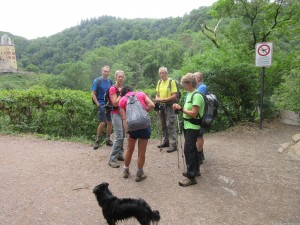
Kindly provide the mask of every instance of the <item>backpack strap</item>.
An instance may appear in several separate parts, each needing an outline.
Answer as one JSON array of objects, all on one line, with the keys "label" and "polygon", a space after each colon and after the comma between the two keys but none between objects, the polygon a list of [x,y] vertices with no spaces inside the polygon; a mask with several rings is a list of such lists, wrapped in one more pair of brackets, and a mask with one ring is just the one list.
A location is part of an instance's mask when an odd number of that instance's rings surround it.
[{"label": "backpack strap", "polygon": [[[172,85],[171,84],[173,80],[172,78],[169,78],[169,82],[168,87],[169,88],[171,93],[169,94],[172,94]],[[162,79],[160,79],[158,83],[158,91],[159,93],[159,88],[162,81]],[[176,82],[174,79],[175,84],[176,86]],[[178,90],[177,91],[178,93]]]},{"label": "backpack strap", "polygon": [[119,108],[118,106],[114,106],[111,101],[110,99],[110,95],[109,92],[111,87],[114,87],[115,88],[117,92],[116,93],[118,97],[120,95],[120,91],[118,89],[116,85],[111,85],[107,90],[108,100],[110,105],[112,105],[112,110],[115,110]]},{"label": "backpack strap", "polygon": [[[191,122],[191,123],[196,125],[200,125],[202,118],[201,119],[200,114],[199,112],[197,117],[200,117],[198,118],[192,118],[188,119],[184,118],[184,120]],[[198,92],[200,91],[196,91],[192,94],[190,102],[192,103],[193,102],[193,98],[195,94],[199,94],[202,95],[203,99],[204,98],[202,93]]]},{"label": "backpack strap", "polygon": [[[170,89],[171,95],[172,93],[172,83],[173,79],[171,78],[169,78],[169,84],[168,88]],[[175,85],[177,85],[175,80],[174,79]],[[178,90],[177,91],[178,93]]]},{"label": "backpack strap", "polygon": [[[96,88],[96,97],[97,97],[99,92],[99,88],[101,88],[101,78],[97,78],[96,81],[97,79]],[[101,99],[99,100],[104,100],[102,99]]]},{"label": "backpack strap", "polygon": [[[98,78],[97,79],[96,92],[96,96],[98,96],[98,92],[101,87],[102,91],[103,89],[101,85],[101,83],[102,77]],[[110,83],[110,86],[114,85],[113,84],[111,79],[108,79]],[[101,99],[99,100],[103,100],[105,99]]]},{"label": "backpack strap", "polygon": [[162,80],[160,79],[158,83],[158,88],[157,89],[159,94],[159,90]]}]

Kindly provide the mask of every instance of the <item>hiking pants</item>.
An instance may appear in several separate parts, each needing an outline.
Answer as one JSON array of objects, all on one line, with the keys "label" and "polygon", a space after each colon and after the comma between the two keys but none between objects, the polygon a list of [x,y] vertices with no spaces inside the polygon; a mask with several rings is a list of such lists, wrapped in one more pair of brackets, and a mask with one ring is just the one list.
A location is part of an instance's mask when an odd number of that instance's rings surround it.
[{"label": "hiking pants", "polygon": [[123,156],[123,151],[124,153],[123,145],[125,136],[124,127],[123,129],[122,119],[120,115],[121,114],[111,114],[113,128],[115,137],[112,148],[112,152],[110,156],[110,161],[117,161],[117,159],[119,156]]},{"label": "hiking pants", "polygon": [[189,129],[185,129],[184,136],[185,140],[184,147],[184,151],[187,169],[187,177],[190,179],[194,179],[196,171],[198,171],[199,167],[199,162],[198,153],[196,145],[197,138],[199,131],[200,130]]},{"label": "hiking pants", "polygon": [[171,149],[176,148],[177,148],[177,137],[175,121],[176,121],[175,112],[171,104],[164,104],[164,105],[163,109],[159,112],[162,128],[163,137],[162,139],[162,143],[169,143]]}]

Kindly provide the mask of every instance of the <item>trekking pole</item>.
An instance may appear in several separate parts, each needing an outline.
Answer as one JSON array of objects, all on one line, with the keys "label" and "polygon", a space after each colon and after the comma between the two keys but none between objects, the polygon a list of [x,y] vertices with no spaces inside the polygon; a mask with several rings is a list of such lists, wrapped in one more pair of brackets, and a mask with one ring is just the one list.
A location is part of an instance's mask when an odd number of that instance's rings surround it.
[{"label": "trekking pole", "polygon": [[163,135],[162,132],[162,126],[160,121],[161,113],[161,107],[159,103],[157,102],[155,105],[155,106],[154,110],[157,111],[158,115],[159,118],[158,118],[157,122],[160,123],[160,126],[158,126],[160,134],[160,153],[162,150],[162,146],[161,148],[162,144]]},{"label": "trekking pole", "polygon": [[[175,112],[177,120],[178,130],[178,134],[180,142],[181,149],[182,153],[183,164],[184,170],[185,172],[185,164],[183,152],[182,145],[182,138],[181,140],[182,129],[180,124],[178,112],[180,111],[176,110],[175,111]],[[178,163],[178,169],[179,167],[179,150],[177,151]]]},{"label": "trekking pole", "polygon": [[162,126],[160,121],[161,111],[159,110],[158,112],[159,118],[158,122],[160,123],[159,132],[160,130],[160,153],[163,149],[162,148],[162,141],[163,137],[162,130]]}]

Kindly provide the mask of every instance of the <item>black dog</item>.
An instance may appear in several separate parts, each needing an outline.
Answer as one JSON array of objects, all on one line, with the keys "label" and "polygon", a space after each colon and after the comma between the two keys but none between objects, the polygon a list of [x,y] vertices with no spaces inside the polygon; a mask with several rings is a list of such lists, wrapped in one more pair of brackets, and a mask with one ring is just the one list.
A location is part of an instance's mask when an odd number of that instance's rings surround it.
[{"label": "black dog", "polygon": [[99,205],[102,209],[102,213],[106,220],[109,225],[115,225],[118,220],[124,220],[129,218],[134,217],[138,220],[141,225],[150,225],[151,222],[157,224],[160,219],[159,211],[155,210],[152,211],[151,207],[147,204],[145,200],[141,199],[137,199],[127,198],[120,199],[115,196],[111,192],[108,187],[109,183],[104,182],[94,187],[93,192],[97,199]]}]

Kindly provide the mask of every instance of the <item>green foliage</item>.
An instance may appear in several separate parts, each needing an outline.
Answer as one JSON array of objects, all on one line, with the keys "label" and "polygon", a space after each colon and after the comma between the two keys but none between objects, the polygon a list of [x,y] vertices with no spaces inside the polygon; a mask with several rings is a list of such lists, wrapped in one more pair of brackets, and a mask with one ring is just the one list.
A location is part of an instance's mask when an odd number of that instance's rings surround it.
[{"label": "green foliage", "polygon": [[27,71],[32,72],[38,73],[39,71],[39,67],[35,65],[31,64],[29,64],[26,68]]},{"label": "green foliage", "polygon": [[[69,139],[73,138],[89,140],[93,140],[98,126],[97,113],[97,109],[93,103],[92,105],[90,93],[80,91],[66,90],[56,90],[37,86],[31,88],[28,90],[20,90],[0,91],[0,123],[1,127],[0,131],[11,132],[32,133],[46,135],[58,138],[65,138]],[[160,124],[158,122],[158,116],[156,112],[152,111],[150,115],[152,123],[152,137],[158,137],[159,135]],[[155,96],[155,90],[148,89],[144,92],[149,96]]]},{"label": "green foliage", "polygon": [[[281,108],[297,109],[299,96],[297,88],[299,84],[300,25],[298,21],[300,14],[298,0],[269,1],[265,0],[250,1],[238,0],[219,0],[211,7],[202,7],[182,17],[157,20],[147,19],[130,20],[111,17],[107,16],[84,21],[79,25],[47,38],[41,38],[29,41],[20,37],[14,37],[19,68],[36,72],[41,71],[58,75],[18,75],[0,76],[0,90],[6,90],[25,89],[34,85],[39,85],[49,89],[68,89],[87,91],[87,97],[86,101],[90,104],[90,96],[89,92],[92,81],[99,76],[100,68],[107,63],[111,68],[111,79],[115,81],[114,72],[119,69],[125,71],[125,85],[131,85],[137,90],[143,90],[155,99],[155,89],[158,78],[158,67],[167,66],[171,77],[180,80],[182,76],[188,72],[200,71],[204,73],[204,80],[210,91],[217,95],[221,103],[219,115],[211,130],[221,130],[242,121],[252,121],[258,118],[258,106],[261,88],[261,68],[254,67],[254,47],[255,43],[268,40],[274,44],[272,67],[266,68],[264,98],[264,117],[271,117],[274,112],[273,106]],[[41,115],[50,121],[49,126],[63,122],[54,116],[59,114],[59,105]],[[221,49],[218,49],[200,30],[200,26],[204,24],[208,26]],[[6,114],[0,119],[0,123],[8,123],[15,128],[27,124],[28,131],[33,127],[32,123],[22,122],[17,126],[10,122],[10,117]],[[158,129],[156,112],[151,112],[155,134]]]},{"label": "green foliage", "polygon": [[[300,71],[295,69],[293,70],[292,70],[290,74],[288,74],[284,75],[284,82],[276,89],[275,93],[272,97],[271,99],[272,101],[278,109],[287,110],[298,112],[300,112]],[[300,64],[299,60],[298,61]]]},{"label": "green foliage", "polygon": [[44,74],[37,74],[28,73],[24,74],[13,74],[1,75],[0,78],[0,91],[3,90],[22,89],[20,90],[26,89],[32,86],[36,85],[45,86],[53,84],[53,80],[57,78],[57,76]]},{"label": "green foliage", "polygon": [[5,131],[5,126],[17,132],[27,132],[41,134],[45,134],[53,136],[66,138],[77,137],[84,137],[91,140],[95,133],[97,126],[95,106],[91,103],[90,94],[81,91],[61,90],[55,90],[42,87],[34,87],[26,90],[1,91],[0,96],[1,122],[6,122],[1,126]]}]

